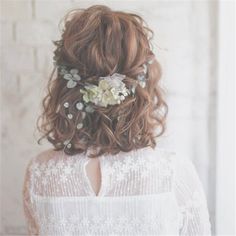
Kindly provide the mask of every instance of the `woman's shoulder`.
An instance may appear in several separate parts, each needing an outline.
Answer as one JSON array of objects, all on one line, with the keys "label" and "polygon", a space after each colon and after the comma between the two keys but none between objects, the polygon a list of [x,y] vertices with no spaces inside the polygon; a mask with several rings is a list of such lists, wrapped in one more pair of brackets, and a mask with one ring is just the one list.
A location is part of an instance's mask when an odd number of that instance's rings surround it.
[{"label": "woman's shoulder", "polygon": [[[188,168],[193,169],[193,164],[190,158],[188,158],[173,149],[168,148],[156,147],[154,148],[148,147],[142,149],[136,150],[130,153],[120,154],[116,155],[112,157],[104,158],[104,162],[106,160],[112,163],[118,161],[124,163],[130,159],[126,156],[130,156],[137,160],[144,161],[148,163],[155,163],[158,165],[163,162],[165,166],[170,165],[175,169],[179,170]],[[74,160],[74,158],[68,158],[68,155],[63,152],[63,150],[56,150],[52,148],[48,149],[42,151],[38,153],[29,160],[28,166],[48,165],[50,163],[57,163],[61,161],[64,163],[68,160]],[[79,155],[75,155],[77,160],[79,159]]]},{"label": "woman's shoulder", "polygon": [[31,160],[33,162],[39,163],[43,163],[48,162],[48,161],[53,159],[62,153],[60,152],[62,151],[57,151],[51,148],[52,149],[47,149],[35,154],[34,158],[33,156]]},{"label": "woman's shoulder", "polygon": [[162,148],[158,147],[150,151],[154,153],[155,154],[150,156],[154,156],[154,159],[160,160],[170,164],[174,170],[175,169],[177,171],[186,171],[186,170],[190,171],[194,169],[195,169],[195,165],[193,160],[192,160],[190,156],[187,155],[180,151],[174,149],[168,148]]},{"label": "woman's shoulder", "polygon": [[47,149],[37,153],[33,156],[30,159],[27,166],[27,169],[31,169],[35,167],[35,166],[42,165],[46,165],[52,161],[56,161],[61,160],[64,155],[63,156],[63,151],[58,151],[52,148],[51,149]]}]

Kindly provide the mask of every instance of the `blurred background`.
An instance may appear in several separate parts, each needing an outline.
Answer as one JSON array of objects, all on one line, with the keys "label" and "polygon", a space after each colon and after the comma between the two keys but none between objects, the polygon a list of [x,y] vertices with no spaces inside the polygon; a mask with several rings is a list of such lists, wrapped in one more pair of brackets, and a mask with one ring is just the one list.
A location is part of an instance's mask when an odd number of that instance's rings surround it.
[{"label": "blurred background", "polygon": [[234,1],[154,1],[148,0],[130,1],[115,1],[45,0],[1,0],[1,187],[1,235],[25,235],[26,231],[22,205],[22,186],[26,166],[30,159],[42,151],[52,147],[45,141],[40,147],[37,143],[36,120],[40,112],[40,104],[46,84],[53,66],[52,59],[53,46],[52,41],[60,38],[59,22],[66,12],[73,8],[86,8],[95,4],[105,4],[113,9],[136,13],[142,16],[154,31],[153,50],[163,69],[163,84],[167,92],[167,99],[169,106],[168,128],[160,144],[165,147],[174,150],[191,159],[194,163],[201,179],[207,198],[212,226],[213,234],[224,235],[235,235],[235,134],[235,8]]}]

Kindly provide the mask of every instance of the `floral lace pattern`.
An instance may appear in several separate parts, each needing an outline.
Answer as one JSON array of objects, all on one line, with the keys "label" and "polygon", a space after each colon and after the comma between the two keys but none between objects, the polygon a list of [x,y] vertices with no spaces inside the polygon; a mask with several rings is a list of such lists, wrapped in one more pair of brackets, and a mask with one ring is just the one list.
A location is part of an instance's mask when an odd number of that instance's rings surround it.
[{"label": "floral lace pattern", "polygon": [[32,167],[31,168],[31,172],[35,173],[35,178],[40,177],[41,179],[42,184],[45,186],[49,184],[49,178],[57,175],[60,174],[59,178],[56,180],[61,184],[65,184],[68,180],[71,175],[75,173],[76,169],[75,163],[76,165],[76,163],[71,160],[69,160],[66,162],[63,160],[57,160],[59,161],[54,160],[50,160],[47,164],[43,163],[41,164],[37,163],[33,163]]},{"label": "floral lace pattern", "polygon": [[137,161],[131,156],[127,156],[126,158],[120,161],[119,160],[113,163],[108,163],[108,167],[106,169],[106,173],[107,175],[111,175],[116,174],[116,180],[119,181],[123,180],[127,174],[128,174],[132,171],[134,172],[140,170],[140,166],[142,168],[141,177],[147,177],[150,173],[151,170],[157,170],[155,169],[159,167],[159,168],[161,172],[161,176],[170,177],[172,173],[172,169],[170,165],[170,160],[166,158],[161,158],[157,160],[153,158],[147,158],[145,159],[136,157]]},{"label": "floral lace pattern", "polygon": [[108,229],[112,229],[113,234],[119,235],[122,233],[129,234],[133,234],[134,232],[139,233],[145,234],[144,233],[156,232],[160,231],[161,225],[160,227],[160,222],[157,216],[129,218],[121,216],[115,219],[113,218],[99,217],[99,218],[95,216],[91,218],[86,217],[80,218],[82,217],[72,216],[70,218],[66,219],[63,218],[57,221],[53,218],[46,218],[41,221],[40,225],[47,230],[45,232],[55,232],[59,224],[62,231],[67,232],[67,235],[72,235],[84,233],[84,229],[89,229],[89,234],[92,235],[100,234],[101,235],[106,235]]},{"label": "floral lace pattern", "polygon": [[[73,198],[69,199],[57,199],[50,203],[43,198],[37,198],[35,202],[36,203],[37,215],[36,217],[41,227],[41,234],[46,235],[56,231],[58,235],[64,234],[67,235],[106,235],[111,233],[119,235],[129,235],[134,233],[144,235],[156,234],[158,232],[163,232],[173,233],[179,230],[179,218],[177,206],[173,200],[173,196],[170,192],[165,194],[129,197],[125,197],[124,199],[116,198],[110,198],[104,201],[90,200]],[[142,212],[145,214],[134,214],[134,212]],[[61,209],[59,213],[56,209]],[[159,201],[159,205],[155,203]],[[45,209],[42,211],[39,209]]]},{"label": "floral lace pattern", "polygon": [[[81,166],[79,160],[72,158],[67,160],[61,159],[52,159],[45,163],[34,162],[30,169],[31,173],[34,173],[33,180],[33,185],[35,192],[40,194],[47,195],[60,195],[62,190],[63,186],[68,184],[71,182],[76,180],[78,186],[80,186],[82,186],[83,182],[81,176]],[[77,191],[81,191],[81,188],[79,187]]]},{"label": "floral lace pattern", "polygon": [[34,159],[29,166],[25,179],[24,204],[29,232],[40,235],[109,235],[153,235],[160,234],[183,235],[210,235],[211,230],[207,205],[202,186],[195,169],[191,161],[178,159],[173,153],[157,150],[144,149],[133,152],[111,156],[102,156],[100,160],[102,177],[101,194],[97,197],[92,193],[86,176],[85,167],[89,160],[86,156],[81,155],[69,156],[54,155],[48,159],[39,157]]},{"label": "floral lace pattern", "polygon": [[[167,181],[171,182],[171,178],[173,173],[173,169],[171,166],[171,160],[169,156],[161,157],[158,160],[151,156],[143,160],[142,156],[128,154],[123,158],[119,159],[113,158],[109,161],[103,157],[101,160],[103,176],[104,176],[103,182],[104,188],[111,189],[126,181],[130,174],[139,173],[139,181],[146,178],[147,179],[153,172],[154,176],[158,170],[159,175],[158,179],[159,183]],[[78,186],[77,190],[81,192],[84,181],[83,170],[84,166],[88,160],[87,157],[81,157],[74,156],[64,159],[63,158],[57,159],[51,159],[47,162],[33,162],[30,169],[31,173],[34,173],[34,188],[37,193],[46,195],[50,193],[56,195],[61,192],[61,186],[70,186],[75,180]]]}]

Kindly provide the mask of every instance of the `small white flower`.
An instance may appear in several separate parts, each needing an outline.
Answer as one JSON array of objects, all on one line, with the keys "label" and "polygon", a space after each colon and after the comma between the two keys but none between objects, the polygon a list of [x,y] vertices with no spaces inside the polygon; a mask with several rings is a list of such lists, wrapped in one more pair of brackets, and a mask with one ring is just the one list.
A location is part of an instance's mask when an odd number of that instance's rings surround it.
[{"label": "small white flower", "polygon": [[71,141],[69,140],[65,140],[63,144],[66,145]]},{"label": "small white flower", "polygon": [[79,110],[82,110],[84,106],[83,103],[79,102],[76,104],[76,108]]},{"label": "small white flower", "polygon": [[76,129],[80,129],[84,126],[83,125],[82,123],[78,123],[76,127],[78,128]]},{"label": "small white flower", "polygon": [[73,117],[74,116],[70,113],[67,115],[68,119],[72,119]]},{"label": "small white flower", "polygon": [[67,102],[65,102],[64,105],[65,108],[68,108],[69,107],[69,103]]}]

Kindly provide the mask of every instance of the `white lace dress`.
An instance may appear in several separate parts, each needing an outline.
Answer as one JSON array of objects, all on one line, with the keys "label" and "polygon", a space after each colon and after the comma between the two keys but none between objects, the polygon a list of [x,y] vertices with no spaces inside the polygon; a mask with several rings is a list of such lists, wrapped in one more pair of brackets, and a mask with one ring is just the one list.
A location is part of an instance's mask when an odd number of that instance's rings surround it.
[{"label": "white lace dress", "polygon": [[126,153],[121,153],[113,156],[107,155],[99,157],[101,176],[101,185],[98,195],[95,194],[85,168],[90,159],[85,155],[80,154],[72,156],[65,155],[62,151],[46,151],[33,158],[28,166],[25,178],[24,192],[24,208],[30,235],[51,235],[55,236],[86,235],[199,235],[211,235],[211,228],[206,200],[203,189],[195,168],[190,160],[179,157],[174,153],[158,148],[154,150],[150,147]]}]

